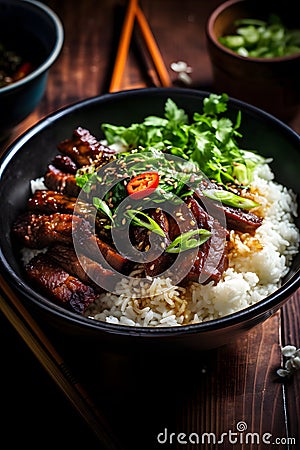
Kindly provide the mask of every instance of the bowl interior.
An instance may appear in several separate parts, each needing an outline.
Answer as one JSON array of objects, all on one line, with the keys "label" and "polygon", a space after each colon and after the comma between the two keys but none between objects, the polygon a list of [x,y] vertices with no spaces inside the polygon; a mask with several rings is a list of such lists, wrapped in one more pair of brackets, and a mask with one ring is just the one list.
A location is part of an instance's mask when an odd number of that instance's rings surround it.
[{"label": "bowl interior", "polygon": [[14,127],[24,120],[35,108],[41,99],[45,91],[48,75],[48,71],[58,57],[62,48],[64,40],[64,32],[62,23],[54,11],[42,3],[32,0],[0,0],[0,42],[6,50],[11,50],[21,57],[22,61],[30,64],[32,68],[28,74],[18,80],[0,88],[0,141],[5,140],[9,135]]},{"label": "bowl interior", "polygon": [[[49,163],[57,153],[57,144],[62,140],[71,136],[73,130],[79,126],[86,128],[98,138],[102,137],[100,129],[101,122],[108,122],[118,125],[128,125],[133,122],[139,122],[149,115],[163,115],[165,102],[170,97],[191,116],[196,111],[201,111],[203,98],[210,95],[206,92],[184,89],[170,89],[150,88],[105,95],[93,98],[77,103],[55,113],[43,120],[18,139],[8,150],[2,159],[1,169],[0,196],[5,200],[2,204],[0,246],[0,260],[7,277],[22,294],[41,307],[45,308],[53,314],[60,315],[67,321],[76,321],[87,326],[102,329],[108,325],[101,322],[96,323],[88,319],[79,317],[75,314],[67,312],[33,290],[27,283],[21,268],[20,258],[10,234],[12,224],[16,218],[25,208],[26,202],[30,194],[30,180],[43,176]],[[238,111],[242,109],[242,124],[240,130],[243,135],[242,142],[243,147],[251,150],[255,149],[263,155],[274,158],[271,164],[277,180],[300,195],[300,178],[298,172],[300,165],[300,137],[284,124],[272,116],[256,108],[236,100],[229,100],[229,114],[234,121]],[[265,301],[260,301],[261,312],[266,312],[286,299],[287,294],[284,289]],[[284,281],[287,286],[293,279],[293,289],[295,290],[295,283],[299,285],[299,260],[295,260],[289,274]],[[232,318],[228,317],[210,323],[194,325],[186,328],[199,329],[207,327],[220,327]],[[126,333],[126,327],[109,325],[108,329],[116,329],[121,333]],[[245,312],[231,315],[236,322],[240,320]],[[170,333],[170,330],[154,329],[150,333]],[[129,333],[142,333],[131,329]]]},{"label": "bowl interior", "polygon": [[[11,49],[22,55],[23,59],[32,63],[35,71],[48,68],[58,55],[62,45],[63,37],[63,28],[60,20],[52,10],[42,3],[31,0],[0,0],[0,41],[6,49]],[[24,79],[0,89],[0,93],[15,87],[22,83]],[[24,78],[31,78],[31,73],[30,75]]]}]

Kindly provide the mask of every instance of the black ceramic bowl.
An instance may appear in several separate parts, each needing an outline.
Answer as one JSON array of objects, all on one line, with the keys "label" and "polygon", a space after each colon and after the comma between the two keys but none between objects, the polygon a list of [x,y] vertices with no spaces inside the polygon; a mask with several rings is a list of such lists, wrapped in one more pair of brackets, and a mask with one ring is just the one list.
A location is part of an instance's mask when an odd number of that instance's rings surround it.
[{"label": "black ceramic bowl", "polygon": [[[88,99],[61,110],[44,119],[20,137],[8,150],[2,158],[0,174],[1,220],[0,253],[1,269],[5,277],[30,311],[44,323],[63,335],[82,340],[88,339],[89,344],[104,345],[102,348],[134,349],[145,348],[157,350],[166,347],[176,350],[183,349],[207,349],[228,343],[267,318],[279,309],[299,287],[300,281],[299,259],[294,262],[280,289],[255,305],[236,313],[213,321],[181,327],[159,328],[138,328],[110,324],[85,318],[57,306],[33,289],[23,276],[20,262],[10,232],[12,224],[16,218],[25,208],[26,201],[30,194],[30,181],[44,174],[48,163],[57,153],[57,143],[70,136],[73,130],[79,126],[89,129],[91,133],[101,138],[100,123],[105,122],[127,125],[133,122],[142,121],[146,115],[163,115],[165,102],[169,96],[190,114],[196,111],[201,111],[203,98],[210,93],[195,90],[179,89],[150,88],[110,94]],[[298,171],[300,166],[300,137],[287,126],[272,116],[243,102],[231,99],[229,103],[229,113],[234,118],[238,110],[242,110],[242,120],[241,131],[243,135],[242,143],[245,148],[256,149],[262,154],[273,157],[272,167],[278,181],[300,194],[300,179]]]},{"label": "black ceramic bowl", "polygon": [[8,136],[15,126],[22,122],[35,109],[45,92],[49,70],[57,59],[63,46],[64,36],[63,26],[59,18],[52,9],[40,2],[33,0],[0,0],[0,42],[6,50],[11,50],[31,64],[33,68],[26,76],[16,81],[0,88],[0,141]]}]

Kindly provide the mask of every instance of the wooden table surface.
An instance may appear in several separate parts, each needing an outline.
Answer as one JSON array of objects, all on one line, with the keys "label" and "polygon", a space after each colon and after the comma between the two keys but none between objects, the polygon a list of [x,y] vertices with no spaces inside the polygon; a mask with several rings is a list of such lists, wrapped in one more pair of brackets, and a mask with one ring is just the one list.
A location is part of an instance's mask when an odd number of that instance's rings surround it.
[{"label": "wooden table surface", "polygon": [[[178,448],[191,449],[263,449],[271,446],[262,443],[263,433],[271,433],[270,441],[277,444],[272,446],[279,449],[300,449],[300,371],[285,384],[279,381],[275,371],[282,365],[281,346],[287,344],[300,345],[300,290],[277,313],[236,342],[222,348],[176,360],[167,358],[152,361],[154,365],[115,356],[100,349],[93,361],[90,357],[76,362],[76,347],[70,359],[76,373],[107,418],[124,447],[130,449]],[[29,445],[31,449],[41,448],[43,442],[60,447],[93,449],[100,448],[95,436],[32,354],[6,318],[0,316],[1,399],[0,446],[8,438],[11,445],[4,448]],[[61,55],[50,71],[46,93],[37,109],[15,130],[9,141],[1,145],[3,150],[19,135],[42,118],[56,110],[76,101],[108,92],[109,85],[123,13],[122,2],[110,0],[86,0],[81,2],[72,0],[49,0],[44,2],[58,14],[64,24],[65,40]],[[212,74],[206,47],[204,27],[209,13],[221,1],[189,0],[142,0],[140,3],[157,40],[174,85],[184,87],[170,67],[172,62],[183,60],[192,68],[190,88],[213,90]],[[122,89],[137,88],[152,85],[142,65],[139,49],[133,41],[125,70]],[[167,428],[169,444],[170,434],[213,433],[221,440],[222,433],[227,433],[223,443],[198,445],[174,442],[170,445],[159,443],[156,437]],[[260,445],[240,442],[234,433],[244,425],[250,433],[256,433],[261,441]],[[288,124],[300,134],[300,113]]]}]

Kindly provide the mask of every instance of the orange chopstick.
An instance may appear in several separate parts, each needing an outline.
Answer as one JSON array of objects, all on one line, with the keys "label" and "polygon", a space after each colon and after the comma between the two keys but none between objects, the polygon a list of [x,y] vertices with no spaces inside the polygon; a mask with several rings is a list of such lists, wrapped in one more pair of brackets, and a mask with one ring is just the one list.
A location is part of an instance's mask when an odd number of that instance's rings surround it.
[{"label": "orange chopstick", "polygon": [[137,0],[130,0],[128,4],[127,10],[121,35],[112,77],[109,89],[109,92],[114,92],[120,90],[121,86],[121,82],[126,62],[135,19],[137,20],[140,30],[148,51],[151,57],[156,71],[162,86],[167,87],[171,86],[172,82],[165,65],[160,51],[149,25],[144,14],[138,4]]},{"label": "orange chopstick", "polygon": [[114,67],[111,81],[109,89],[110,92],[114,92],[120,90],[121,82],[126,62],[132,34],[138,0],[129,0],[127,9],[121,34]]},{"label": "orange chopstick", "polygon": [[85,420],[95,434],[104,449],[111,450],[121,450],[121,444],[117,442],[105,419],[96,407],[84,389],[79,383],[39,326],[0,274],[0,286],[7,299],[0,295],[0,309],[48,373],[64,393]]},{"label": "orange chopstick", "polygon": [[140,28],[141,32],[153,61],[156,70],[161,82],[162,86],[166,87],[170,87],[172,84],[168,71],[163,60],[162,56],[150,27],[142,10],[137,5],[136,14],[136,18]]}]

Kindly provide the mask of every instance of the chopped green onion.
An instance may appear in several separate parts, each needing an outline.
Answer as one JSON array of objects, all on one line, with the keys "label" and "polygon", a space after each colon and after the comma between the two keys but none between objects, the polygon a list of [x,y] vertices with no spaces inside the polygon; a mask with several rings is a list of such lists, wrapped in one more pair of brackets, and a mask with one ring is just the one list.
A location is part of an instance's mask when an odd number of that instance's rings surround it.
[{"label": "chopped green onion", "polygon": [[244,18],[242,19],[238,19],[235,21],[235,25],[238,26],[242,25],[244,26],[248,25],[262,27],[266,27],[267,25],[266,21],[261,20],[257,19],[249,18]]},{"label": "chopped green onion", "polygon": [[[132,220],[132,224],[146,228],[152,232],[159,235],[163,237],[165,237],[165,233],[159,225],[150,217],[145,213],[141,211],[133,209],[131,209],[126,211],[125,215],[128,215],[131,220]],[[137,215],[141,215],[145,217],[146,218],[148,222],[138,218]]]},{"label": "chopped green onion", "polygon": [[248,210],[253,208],[259,206],[259,204],[247,198],[239,196],[229,191],[224,190],[212,189],[211,189],[201,191],[207,197],[213,200],[219,201],[229,206],[243,209]]},{"label": "chopped green onion", "polygon": [[98,209],[96,210],[100,210],[105,213],[107,217],[108,216],[112,223],[113,221],[113,216],[111,211],[109,207],[106,202],[101,199],[97,197],[93,197],[93,205]]},{"label": "chopped green onion", "polygon": [[[208,240],[211,236],[211,232],[205,229],[198,229],[194,230],[191,230],[187,232],[182,234],[176,238],[174,240],[165,250],[168,253],[178,253],[198,247]],[[198,240],[192,237],[196,235],[200,236]]]},{"label": "chopped green onion", "polygon": [[245,41],[243,37],[242,36],[234,35],[227,35],[229,36],[220,37],[219,40],[222,44],[231,49],[237,49],[243,46]]},{"label": "chopped green onion", "polygon": [[251,180],[249,180],[247,166],[244,164],[239,163],[235,163],[233,167],[233,176],[237,179],[239,183],[243,185],[247,185],[249,184]]},{"label": "chopped green onion", "polygon": [[275,14],[270,14],[268,20],[264,21],[253,18],[249,18],[239,19],[234,22],[235,30],[232,34],[219,37],[219,42],[228,48],[240,55],[245,57],[268,58],[272,58],[292,55],[300,52],[300,44],[299,39],[300,29],[289,29],[282,22],[280,17]]},{"label": "chopped green onion", "polygon": [[253,25],[248,25],[250,26],[238,28],[237,31],[238,35],[244,38],[244,42],[242,45],[242,46],[247,45],[252,45],[257,44],[260,38],[259,32],[257,30]]}]

